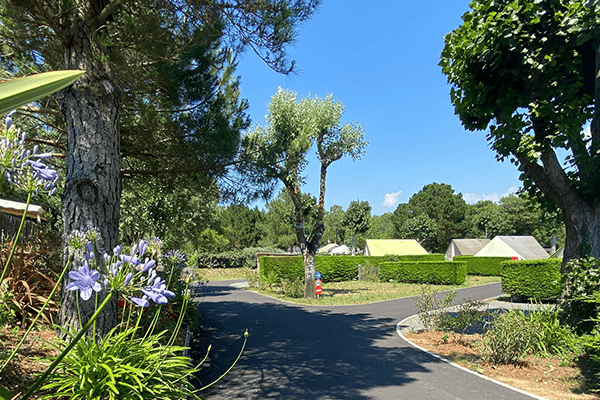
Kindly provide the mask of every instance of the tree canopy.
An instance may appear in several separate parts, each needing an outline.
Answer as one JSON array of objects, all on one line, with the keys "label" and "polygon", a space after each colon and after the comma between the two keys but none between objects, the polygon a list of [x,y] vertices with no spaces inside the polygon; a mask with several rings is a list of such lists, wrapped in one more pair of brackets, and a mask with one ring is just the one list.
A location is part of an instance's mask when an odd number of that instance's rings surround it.
[{"label": "tree canopy", "polygon": [[[25,110],[45,122],[38,139],[42,144],[54,147],[65,157],[66,172],[62,206],[65,236],[92,224],[100,229],[99,250],[110,252],[118,243],[122,176],[155,176],[177,172],[200,188],[198,177],[218,178],[224,175],[228,163],[232,162],[238,149],[240,129],[246,128],[245,103],[240,101],[237,78],[233,76],[234,56],[246,48],[251,48],[277,71],[289,73],[293,66],[286,53],[286,48],[295,38],[299,24],[311,16],[319,4],[318,0],[285,1],[273,0],[257,1],[197,0],[183,2],[172,0],[135,1],[127,0],[27,0],[0,0],[0,36],[3,54],[1,61],[6,74],[18,76],[38,71],[62,69],[78,69],[86,71],[79,81],[55,97],[56,102],[47,102]],[[75,305],[75,295],[64,292],[61,310],[61,325],[77,327],[90,316],[94,305]],[[116,302],[112,302],[98,321],[100,334],[108,332],[115,323]],[[72,265],[81,265],[82,259],[76,259]],[[82,318],[78,318],[77,308],[81,308]]]},{"label": "tree canopy", "polygon": [[[533,195],[543,194],[550,204],[556,204],[563,212],[567,234],[565,261],[584,255],[600,256],[600,178],[597,173],[600,166],[600,111],[597,104],[600,99],[600,80],[598,56],[600,52],[600,3],[593,1],[549,0],[499,1],[478,0],[471,3],[472,10],[463,15],[463,24],[446,36],[440,64],[451,85],[451,100],[462,123],[468,130],[488,130],[488,138],[499,159],[509,158],[518,165],[525,188]],[[568,151],[567,165],[563,167],[556,152],[560,149]],[[592,121],[588,134],[585,126]]]},{"label": "tree canopy", "polygon": [[[243,138],[243,157],[246,169],[251,171],[250,180],[253,184],[265,187],[275,187],[276,183],[282,183],[294,205],[294,223],[297,242],[304,257],[305,271],[305,298],[314,298],[314,258],[324,231],[323,221],[325,213],[324,203],[327,171],[331,164],[345,156],[349,156],[355,160],[363,155],[368,142],[364,140],[363,127],[352,123],[342,123],[341,118],[344,111],[343,105],[332,96],[297,99],[297,93],[279,88],[277,92],[271,99],[266,116],[265,127],[257,126]],[[311,228],[307,227],[304,215],[302,186],[304,182],[304,170],[307,164],[306,154],[314,145],[320,164],[320,185],[316,219]]]}]

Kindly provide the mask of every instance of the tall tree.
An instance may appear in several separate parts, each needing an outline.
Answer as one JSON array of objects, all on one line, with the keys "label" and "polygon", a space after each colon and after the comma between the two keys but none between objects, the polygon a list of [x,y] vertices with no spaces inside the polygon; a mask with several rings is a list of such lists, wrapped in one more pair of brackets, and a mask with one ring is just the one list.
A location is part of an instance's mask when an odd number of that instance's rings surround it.
[{"label": "tall tree", "polygon": [[221,229],[224,235],[229,241],[229,247],[232,249],[242,249],[256,246],[261,238],[261,233],[258,227],[261,223],[263,219],[263,213],[256,207],[252,209],[242,204],[231,204],[220,212],[218,217]]},{"label": "tall tree", "polygon": [[[265,127],[258,126],[244,138],[244,155],[256,173],[254,177],[256,183],[282,182],[295,206],[295,233],[304,259],[305,273],[305,298],[315,298],[314,285],[315,264],[314,258],[324,231],[323,219],[325,212],[324,202],[327,170],[332,163],[347,155],[356,160],[361,157],[368,142],[363,139],[363,126],[349,123],[341,124],[341,119],[344,109],[342,104],[330,95],[322,99],[307,97],[297,102],[297,93],[280,89],[271,97]],[[303,210],[301,187],[304,181],[302,174],[307,163],[306,155],[314,144],[320,163],[320,189],[316,219],[311,229],[306,228]]]},{"label": "tall tree", "polygon": [[367,201],[363,201],[354,200],[350,204],[345,214],[344,220],[344,224],[351,233],[352,231],[352,255],[355,255],[356,251],[356,238],[357,234],[362,234],[368,231],[370,227],[371,217],[371,207]]},{"label": "tall tree", "polygon": [[375,215],[371,217],[370,229],[366,232],[365,236],[370,239],[393,239],[395,236],[395,228],[393,222],[393,213],[385,213],[379,216]]},{"label": "tall tree", "polygon": [[[191,111],[202,110],[208,105],[198,93],[206,89],[201,86],[203,77],[196,74],[206,59],[200,56],[218,51],[212,44],[225,32],[223,50],[238,52],[249,46],[275,69],[281,72],[289,72],[293,65],[286,56],[285,48],[294,38],[298,24],[311,16],[318,4],[318,0],[283,1],[275,0],[257,1],[199,0],[184,2],[172,0],[135,1],[129,0],[26,0],[1,0],[0,5],[0,36],[11,57],[2,58],[6,69],[16,74],[25,74],[31,70],[64,69],[81,69],[87,72],[76,84],[63,91],[56,97],[66,131],[66,177],[63,198],[63,219],[65,235],[91,224],[100,229],[99,249],[110,253],[117,243],[121,188],[121,163],[120,150],[127,150],[131,143],[155,143],[148,133],[177,131],[177,135],[166,138],[176,145],[167,147],[171,151],[183,143],[202,142],[192,129],[188,136],[175,127],[190,129],[200,121],[205,125],[239,123],[226,118],[198,119]],[[64,291],[60,316],[62,325],[80,327],[74,293]],[[97,325],[99,334],[106,334],[115,323],[116,305],[115,301],[99,319]],[[235,96],[223,96],[221,106],[210,101],[210,106],[229,108],[239,118],[239,108]],[[146,129],[138,129],[146,140],[120,138],[120,133],[126,133],[137,122]],[[81,305],[82,324],[91,316],[93,304],[87,302]],[[200,158],[193,171],[202,170],[219,163],[205,162]],[[138,148],[138,155],[152,156],[153,148]],[[126,103],[141,107],[126,108]],[[128,165],[130,171],[140,172]],[[169,151],[167,158],[174,159]],[[172,89],[169,96],[165,89]],[[158,112],[150,112],[154,106]],[[181,91],[182,85],[189,89]]]},{"label": "tall tree", "polygon": [[323,238],[324,242],[339,244],[344,243],[345,232],[345,228],[343,222],[345,213],[342,206],[337,205],[333,205],[325,215],[323,220],[325,227]]},{"label": "tall tree", "polygon": [[468,206],[465,219],[467,223],[466,237],[485,238],[490,239],[501,234],[506,234],[507,226],[507,222],[503,211],[499,205],[490,200],[483,201],[480,201],[473,205]]},{"label": "tall tree", "polygon": [[450,185],[444,184],[433,183],[424,186],[422,190],[416,193],[409,199],[408,206],[408,211],[409,219],[421,216],[421,223],[416,225],[412,224],[413,228],[421,225],[429,227],[430,230],[435,229],[434,235],[435,239],[430,245],[428,250],[432,251],[443,252],[453,238],[463,237],[464,233],[464,221],[466,209],[466,203],[460,193],[456,194]]},{"label": "tall tree", "polygon": [[[488,137],[500,161],[508,157],[520,168],[524,185],[532,194],[542,195],[562,211],[566,227],[566,240],[563,271],[568,260],[582,256],[600,257],[600,179],[597,172],[600,168],[600,51],[600,3],[596,1],[553,0],[549,1],[522,0],[518,2],[508,1],[477,0],[471,3],[472,10],[463,16],[463,25],[446,36],[440,64],[452,85],[451,98],[457,115],[468,130],[489,130]],[[565,149],[570,153],[567,166],[562,166],[556,149]],[[589,120],[591,124],[588,134],[584,129]]]}]

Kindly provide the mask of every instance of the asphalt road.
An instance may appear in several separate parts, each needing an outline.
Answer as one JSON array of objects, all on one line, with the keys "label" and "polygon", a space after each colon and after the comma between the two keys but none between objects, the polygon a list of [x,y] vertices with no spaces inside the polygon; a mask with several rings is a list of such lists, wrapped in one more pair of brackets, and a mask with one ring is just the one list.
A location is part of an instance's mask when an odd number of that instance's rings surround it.
[{"label": "asphalt road", "polygon": [[[199,394],[205,400],[239,399],[360,399],[386,400],[397,399],[531,400],[531,397],[465,372],[413,347],[396,334],[396,323],[416,313],[413,298],[407,298],[356,306],[303,306],[291,304],[230,286],[230,282],[211,282],[203,291],[200,306],[202,326],[196,331],[192,346],[192,357],[199,359],[208,346],[213,345],[207,367],[202,370],[198,377],[204,385],[220,376],[236,358],[243,341],[243,333],[248,328],[249,338],[245,352],[236,367],[219,382]],[[500,295],[500,283],[459,290],[455,301],[466,298],[483,299]]]}]

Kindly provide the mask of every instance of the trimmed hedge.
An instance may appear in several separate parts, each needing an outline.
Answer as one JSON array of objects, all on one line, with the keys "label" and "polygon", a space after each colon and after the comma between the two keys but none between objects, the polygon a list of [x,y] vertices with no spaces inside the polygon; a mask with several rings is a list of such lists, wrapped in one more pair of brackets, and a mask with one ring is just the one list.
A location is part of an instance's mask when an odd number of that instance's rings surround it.
[{"label": "trimmed hedge", "polygon": [[472,255],[466,255],[462,256],[455,256],[452,261],[467,262],[467,274],[470,275],[493,276],[500,276],[502,272],[502,266],[505,261],[511,260],[511,257],[475,257]]},{"label": "trimmed hedge", "polygon": [[540,300],[553,300],[559,298],[563,289],[560,270],[562,259],[543,259],[541,260],[529,260],[507,261],[503,262],[502,281],[502,288],[504,292],[512,296],[522,298]]},{"label": "trimmed hedge", "polygon": [[387,255],[388,261],[399,262],[408,262],[441,261],[445,261],[445,255],[442,253],[432,253],[434,254],[414,255]]},{"label": "trimmed hedge", "polygon": [[382,282],[393,281],[409,283],[450,284],[448,285],[465,283],[467,272],[467,265],[463,262],[433,261],[423,261],[421,262],[384,262],[379,265],[379,269],[380,279]]},{"label": "trimmed hedge", "polygon": [[[317,255],[315,259],[315,267],[322,275],[323,282],[336,282],[356,280],[358,276],[358,265],[379,267],[381,281],[385,282],[390,281],[421,283],[448,284],[463,284],[466,278],[466,263],[439,261],[402,261],[390,262],[390,256],[331,256]],[[302,256],[266,256],[260,258],[260,273],[262,278],[270,282],[274,282],[281,279],[295,280],[304,279],[304,268]],[[420,259],[424,259],[424,256],[416,256]]]},{"label": "trimmed hedge", "polygon": [[245,267],[255,269],[257,265],[256,262],[256,255],[259,253],[264,253],[268,252],[273,253],[278,253],[283,251],[273,248],[258,248],[248,248],[240,250],[217,253],[199,253],[193,254],[189,257],[190,265],[193,265],[199,268],[238,268]]},{"label": "trimmed hedge", "polygon": [[261,278],[270,283],[276,283],[282,279],[286,279],[291,281],[304,280],[304,264],[301,256],[266,256],[259,259],[259,269]]}]

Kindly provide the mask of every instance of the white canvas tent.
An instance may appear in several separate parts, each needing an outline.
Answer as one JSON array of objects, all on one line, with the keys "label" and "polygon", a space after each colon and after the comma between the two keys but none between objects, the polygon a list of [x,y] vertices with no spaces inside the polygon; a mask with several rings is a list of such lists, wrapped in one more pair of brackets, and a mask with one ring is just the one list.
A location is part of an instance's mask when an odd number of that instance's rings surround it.
[{"label": "white canvas tent", "polygon": [[466,255],[474,255],[477,253],[490,242],[490,239],[452,239],[445,253],[445,260],[452,261],[455,256]]},{"label": "white canvas tent", "polygon": [[535,259],[544,259],[549,258],[549,255],[537,241],[533,236],[495,236],[488,244],[475,254],[475,257],[515,257],[520,260]]},{"label": "white canvas tent", "polygon": [[338,244],[334,243],[328,243],[328,244],[318,249],[317,253],[322,254],[329,254],[330,250],[334,248],[339,246]]},{"label": "white canvas tent", "polygon": [[334,247],[329,250],[328,253],[332,255],[347,255],[351,254],[351,249],[346,245],[340,245],[335,247]]}]

